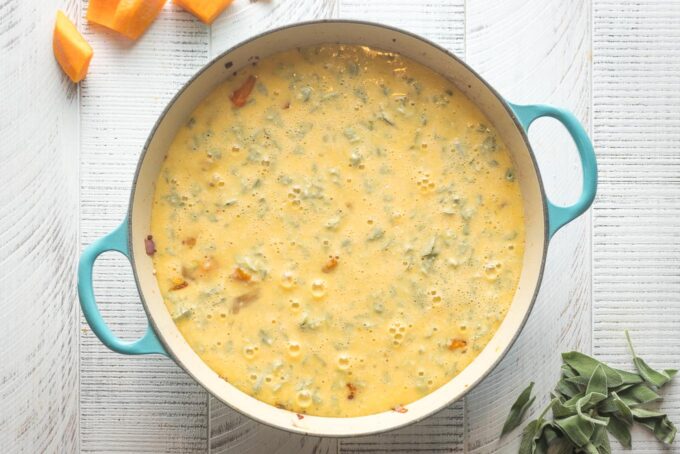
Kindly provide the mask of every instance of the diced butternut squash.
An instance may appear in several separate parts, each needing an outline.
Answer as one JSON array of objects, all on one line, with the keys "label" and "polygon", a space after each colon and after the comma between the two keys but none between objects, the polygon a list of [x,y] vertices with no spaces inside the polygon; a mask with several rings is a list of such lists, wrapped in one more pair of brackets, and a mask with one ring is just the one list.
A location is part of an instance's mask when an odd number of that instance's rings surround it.
[{"label": "diced butternut squash", "polygon": [[117,6],[113,20],[112,28],[127,37],[134,40],[141,36],[155,19],[165,4],[166,0],[120,0]]},{"label": "diced butternut squash", "polygon": [[135,40],[142,35],[156,18],[163,7],[167,0],[90,0],[87,15],[88,20],[116,31],[131,39]]},{"label": "diced butternut squash", "polygon": [[120,0],[89,0],[89,3],[87,13],[87,20],[109,28],[113,28],[113,22],[116,10]]},{"label": "diced butternut squash", "polygon": [[210,24],[231,4],[233,0],[173,0],[173,3],[181,7],[189,12],[206,24]]},{"label": "diced butternut squash", "polygon": [[82,80],[86,76],[93,53],[91,46],[78,31],[75,26],[62,11],[57,11],[57,16],[53,36],[53,51],[58,62],[63,70],[73,82],[77,83]]}]

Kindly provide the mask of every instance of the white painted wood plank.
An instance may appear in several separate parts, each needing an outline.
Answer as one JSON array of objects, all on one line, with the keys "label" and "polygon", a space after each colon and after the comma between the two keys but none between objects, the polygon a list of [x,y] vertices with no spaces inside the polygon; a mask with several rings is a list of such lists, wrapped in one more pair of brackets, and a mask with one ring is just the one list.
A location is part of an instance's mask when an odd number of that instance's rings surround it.
[{"label": "white painted wood plank", "polygon": [[344,454],[348,453],[375,454],[389,454],[398,453],[402,454],[421,453],[441,453],[464,452],[464,406],[462,401],[454,404],[418,423],[388,433],[366,437],[341,439],[340,444],[340,452]]},{"label": "white painted wood plank", "polygon": [[[165,104],[187,79],[206,62],[208,55],[208,30],[191,16],[168,3],[156,22],[138,42],[131,43],[95,25],[84,24],[83,31],[95,50],[89,76],[82,85],[81,116],[81,212],[82,244],[86,245],[114,228],[125,216],[131,183],[137,159],[149,131]],[[207,445],[207,393],[171,361],[160,357],[129,357],[108,351],[88,329],[84,319],[81,338],[81,448],[83,452],[205,452]],[[115,332],[125,338],[132,339],[142,334],[147,324],[128,264],[123,258],[108,255],[100,259],[95,269],[96,293],[100,300],[103,313]],[[88,2],[82,2],[83,16]]]},{"label": "white painted wood plank", "polygon": [[[491,0],[475,0],[467,3],[467,61],[476,69],[509,100],[520,103],[547,103],[569,108],[587,127],[589,123],[591,99],[590,44],[590,3],[586,0],[564,2],[560,0],[513,0],[500,2]],[[519,392],[532,380],[536,381],[537,402],[532,409],[534,416],[547,403],[548,393],[558,378],[560,352],[574,349],[589,352],[591,343],[591,294],[590,221],[587,215],[557,233],[551,242],[541,291],[528,322],[513,348],[493,373],[466,398],[466,440],[468,453],[516,452],[520,431],[499,441],[498,437],[509,408]],[[577,155],[568,135],[555,121],[538,121],[532,129],[530,137],[540,165],[548,193],[555,202],[564,203],[574,201],[580,191],[581,181]]]},{"label": "white painted wood plank", "polygon": [[2,97],[0,104],[0,188],[0,303],[2,326],[0,337],[0,443],[3,453],[22,452],[75,452],[78,448],[78,313],[75,304],[75,267],[78,248],[78,89],[61,72],[52,54],[52,33],[57,9],[62,9],[73,19],[78,18],[78,4],[74,1],[51,0],[42,2],[22,1],[0,0],[0,93]]},{"label": "white painted wood plank", "polygon": [[3,51],[0,69],[0,93],[4,94],[0,108],[0,131],[3,141],[0,151],[0,179],[3,183],[0,199],[0,301],[4,329],[0,337],[3,347],[0,351],[0,400],[3,404],[0,414],[0,445],[14,451],[39,451],[77,448],[77,312],[74,306],[74,275],[77,246],[77,183],[77,88],[62,75],[52,56],[51,37],[56,8],[63,8],[72,17],[77,17],[77,4],[52,0],[48,14],[32,15],[33,7],[30,3],[0,2],[0,47]]},{"label": "white painted wood plank", "polygon": [[[593,121],[595,145],[599,153],[601,186],[595,207],[593,230],[594,354],[623,368],[632,366],[623,333],[625,328],[631,332],[638,353],[658,368],[677,367],[680,363],[680,217],[680,3],[674,0],[644,1],[594,0],[593,79],[594,102]],[[665,397],[662,407],[677,424],[680,419],[680,386],[676,383],[663,391]],[[640,430],[633,434],[633,451],[641,454],[661,452],[662,448],[647,432]],[[680,453],[677,445],[663,452]]]},{"label": "white painted wood plank", "polygon": [[[382,0],[369,2],[361,0],[342,0],[340,4],[340,17],[345,18],[353,18],[383,23],[401,28],[428,38],[462,57],[465,47],[465,5],[463,0],[448,0],[434,2],[430,0],[413,1],[405,0]],[[464,403],[460,401],[417,424],[384,434],[358,438],[340,440],[340,453],[411,453],[462,452],[464,448]]]},{"label": "white painted wood plank", "polygon": [[214,22],[211,28],[211,56],[217,55],[245,39],[274,28],[301,21],[329,18],[337,15],[338,4],[339,0],[235,0],[231,6]]},{"label": "white painted wood plank", "polygon": [[337,440],[333,439],[298,435],[275,429],[252,420],[238,413],[211,396],[210,401],[210,429],[209,436],[211,453],[268,454],[286,454],[290,453],[301,454],[337,454]]},{"label": "white painted wood plank", "polygon": [[[209,445],[211,453],[237,452],[242,453],[297,453],[337,453],[337,441],[333,439],[321,439],[317,437],[306,437],[277,430],[253,421],[239,414],[211,396],[209,403]],[[288,24],[305,20],[328,18],[337,16],[337,0],[322,0],[249,1],[238,0],[211,26],[211,56],[216,56],[230,47],[247,38],[270,29]]]},{"label": "white painted wood plank", "polygon": [[340,17],[357,19],[382,23],[404,29],[420,35],[433,41],[462,57],[465,50],[465,0],[395,0],[391,1],[385,0],[370,1],[362,0],[340,0]]}]

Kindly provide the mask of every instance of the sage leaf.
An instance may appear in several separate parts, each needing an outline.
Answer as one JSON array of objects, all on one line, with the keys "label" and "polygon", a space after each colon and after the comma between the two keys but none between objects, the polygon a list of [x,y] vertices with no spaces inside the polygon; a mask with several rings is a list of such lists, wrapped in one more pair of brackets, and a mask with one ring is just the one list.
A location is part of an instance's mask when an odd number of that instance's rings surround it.
[{"label": "sage leaf", "polygon": [[593,408],[602,401],[606,399],[607,396],[605,394],[595,393],[590,393],[576,401],[576,408],[582,408],[585,412]]},{"label": "sage leaf", "polygon": [[551,425],[552,423],[544,420],[544,417],[547,412],[552,406],[557,399],[555,397],[535,420],[530,421],[524,429],[522,433],[522,437],[518,453],[521,454],[537,454],[537,443],[541,436],[545,427]]},{"label": "sage leaf", "polygon": [[[670,444],[674,441],[677,431],[676,427],[672,423],[665,414],[661,414],[657,412],[647,412],[646,414],[656,413],[656,416],[654,416],[643,418],[635,415],[635,410],[642,410],[640,409],[635,409],[633,411],[637,421],[643,426],[652,431],[658,440],[666,444]],[[643,413],[638,411],[638,414]]]},{"label": "sage leaf", "polygon": [[624,422],[629,426],[632,426],[634,421],[633,418],[633,414],[631,410],[627,404],[618,396],[616,392],[613,392],[611,397],[616,407],[618,412],[617,416]]},{"label": "sage leaf", "polygon": [[[657,371],[650,367],[642,358],[638,357],[634,357],[633,362],[640,374],[640,375],[646,382],[659,388],[663,387],[667,383],[673,378],[667,371]],[[675,375],[675,371],[672,371],[673,375]]]},{"label": "sage leaf", "polygon": [[587,454],[600,454],[597,448],[596,448],[594,444],[590,443],[588,443],[588,444],[581,448],[581,452],[583,452]]},{"label": "sage leaf", "polygon": [[561,432],[551,423],[545,426],[541,435],[542,439],[546,442],[546,448],[548,448],[558,439],[564,439]]},{"label": "sage leaf", "polygon": [[555,418],[564,418],[570,416],[576,415],[577,411],[575,405],[575,401],[572,405],[567,405],[559,399],[555,399],[552,406],[552,413]]},{"label": "sage leaf", "polygon": [[588,382],[586,390],[586,395],[593,393],[602,394],[605,399],[608,391],[607,382],[607,378],[603,368],[601,364],[595,368]]},{"label": "sage leaf", "polygon": [[537,419],[530,422],[525,427],[522,433],[522,437],[519,448],[518,454],[534,454],[536,445],[536,440],[539,434],[539,430],[541,426],[541,422]]},{"label": "sage leaf", "polygon": [[615,388],[621,389],[621,387],[625,387],[643,382],[643,379],[636,373],[618,369],[614,368],[610,368],[619,374],[622,378],[623,384],[618,386],[614,386],[610,385],[610,387]]},{"label": "sage leaf", "polygon": [[660,418],[666,416],[666,414],[655,411],[649,410],[642,408],[634,408],[630,410],[636,419],[643,419]]},{"label": "sage leaf", "polygon": [[579,375],[578,374],[572,367],[567,364],[563,364],[561,367],[561,373],[562,377],[567,378],[571,378],[576,377]]},{"label": "sage leaf", "polygon": [[[620,392],[616,392],[620,399],[629,407],[634,407],[660,400],[661,398],[659,395],[645,384],[639,384]],[[614,412],[619,410],[614,401],[613,394],[612,395],[606,399],[599,408],[601,412]]]},{"label": "sage leaf", "polygon": [[566,438],[562,437],[556,439],[548,445],[548,450],[547,448],[546,454],[573,454],[574,450],[573,444]]},{"label": "sage leaf", "polygon": [[562,379],[565,381],[576,386],[585,388],[588,384],[589,380],[590,380],[589,377],[581,376],[576,376],[574,377]]},{"label": "sage leaf", "polygon": [[608,386],[615,387],[622,385],[624,382],[622,375],[617,371],[612,368],[589,356],[579,352],[573,351],[571,352],[567,352],[562,354],[563,361],[574,369],[579,375],[591,377],[598,365],[602,367],[607,378]]},{"label": "sage leaf", "polygon": [[570,399],[575,396],[579,394],[582,390],[579,390],[578,386],[570,382],[571,379],[562,379],[555,385],[554,391],[559,394],[566,399]]},{"label": "sage leaf", "polygon": [[607,431],[613,436],[625,447],[630,448],[631,446],[631,435],[629,427],[622,421],[616,417],[611,417],[607,426]]},{"label": "sage leaf", "polygon": [[625,333],[629,347],[633,356],[633,362],[641,377],[648,383],[658,388],[660,388],[670,381],[677,372],[676,370],[658,371],[652,368],[641,358],[637,356],[633,347],[629,332],[625,330]]},{"label": "sage leaf", "polygon": [[620,395],[624,401],[625,401],[630,405],[637,405],[650,403],[662,399],[654,390],[643,384],[639,384],[635,386],[622,392]]},{"label": "sage leaf", "polygon": [[593,417],[588,414],[584,413],[584,411],[588,411],[588,408],[583,408],[591,404],[592,396],[597,396],[598,401],[603,400],[607,397],[604,395],[597,395],[597,393],[591,393],[584,397],[579,400],[576,405],[576,410],[577,414],[580,418],[593,424],[598,425],[606,426],[608,423],[608,418],[601,419],[599,418]]},{"label": "sage leaf", "polygon": [[531,393],[535,382],[531,382],[528,387],[523,390],[511,407],[510,411],[502,428],[501,437],[510,432],[520,425],[522,418],[527,410],[534,401],[536,397],[531,397]]},{"label": "sage leaf", "polygon": [[673,443],[677,430],[673,423],[667,418],[669,417],[664,417],[657,421],[654,431],[654,434],[658,440],[666,444],[670,444]]},{"label": "sage leaf", "polygon": [[576,446],[581,447],[585,446],[589,442],[594,430],[594,425],[590,422],[583,419],[578,415],[574,415],[569,417],[555,420],[555,423],[561,430]]},{"label": "sage leaf", "polygon": [[611,447],[606,427],[598,426],[596,428],[592,438],[592,443],[597,449],[598,454],[611,454]]}]

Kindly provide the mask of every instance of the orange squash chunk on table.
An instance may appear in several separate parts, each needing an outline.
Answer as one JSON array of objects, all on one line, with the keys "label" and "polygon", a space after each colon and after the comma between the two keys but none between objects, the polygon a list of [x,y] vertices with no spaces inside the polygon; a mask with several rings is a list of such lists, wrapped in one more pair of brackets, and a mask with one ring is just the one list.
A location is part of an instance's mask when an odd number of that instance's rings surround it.
[{"label": "orange squash chunk on table", "polygon": [[207,24],[211,24],[216,18],[220,14],[231,4],[233,0],[173,0],[173,3],[183,8],[198,18],[198,19]]},{"label": "orange squash chunk on table", "polygon": [[57,17],[53,35],[53,49],[56,59],[63,70],[73,82],[77,83],[85,78],[93,54],[93,50],[89,44],[78,31],[75,26],[62,11],[57,11]]},{"label": "orange squash chunk on table", "polygon": [[166,2],[166,0],[91,0],[88,9],[87,17],[89,21],[99,24],[116,31],[133,40],[139,38],[148,28],[158,15]]},{"label": "orange squash chunk on table", "polygon": [[113,28],[113,22],[116,10],[120,0],[90,0],[87,11],[87,19],[88,21],[102,25],[108,28]]}]

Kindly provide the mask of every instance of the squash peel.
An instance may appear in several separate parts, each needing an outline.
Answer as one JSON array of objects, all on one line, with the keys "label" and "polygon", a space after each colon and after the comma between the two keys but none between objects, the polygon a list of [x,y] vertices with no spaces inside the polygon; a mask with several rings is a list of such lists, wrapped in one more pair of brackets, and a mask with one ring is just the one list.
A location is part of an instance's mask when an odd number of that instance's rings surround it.
[{"label": "squash peel", "polygon": [[57,16],[53,36],[53,50],[55,57],[62,69],[74,83],[78,83],[86,76],[93,53],[92,48],[82,35],[78,31],[76,27],[62,11],[57,11]]},{"label": "squash peel", "polygon": [[209,25],[231,4],[233,0],[173,0],[173,3],[181,7],[195,16],[204,23]]}]

